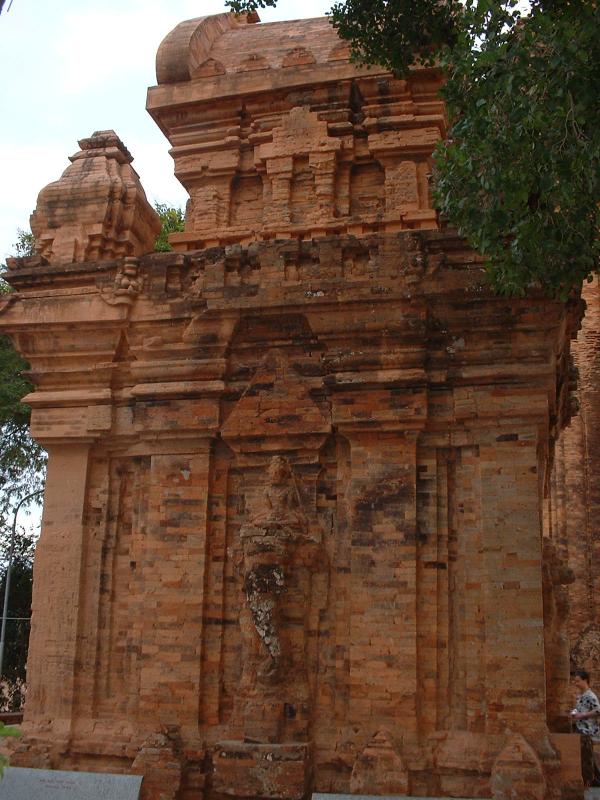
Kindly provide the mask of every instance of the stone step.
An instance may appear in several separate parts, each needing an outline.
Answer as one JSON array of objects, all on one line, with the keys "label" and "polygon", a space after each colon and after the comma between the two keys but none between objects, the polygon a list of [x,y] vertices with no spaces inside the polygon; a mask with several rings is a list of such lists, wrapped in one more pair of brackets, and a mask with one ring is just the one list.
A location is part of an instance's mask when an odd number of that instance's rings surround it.
[{"label": "stone step", "polygon": [[[417,800],[414,796],[399,795],[387,796],[358,795],[348,794],[313,793],[312,800]],[[600,800],[600,787],[596,788],[590,788],[586,789],[584,794],[585,800]],[[446,797],[420,797],[418,800],[450,800]],[[480,798],[452,798],[452,800],[488,800]]]}]

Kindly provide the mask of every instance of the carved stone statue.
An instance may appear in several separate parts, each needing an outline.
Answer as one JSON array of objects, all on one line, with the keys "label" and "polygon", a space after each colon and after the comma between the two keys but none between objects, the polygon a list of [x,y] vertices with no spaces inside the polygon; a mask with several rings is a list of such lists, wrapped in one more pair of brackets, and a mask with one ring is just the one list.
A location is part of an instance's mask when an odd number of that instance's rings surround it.
[{"label": "carved stone statue", "polygon": [[275,455],[271,460],[268,470],[268,481],[264,491],[264,509],[258,509],[252,516],[250,522],[252,526],[256,527],[281,529],[285,526],[291,530],[305,531],[307,527],[307,519],[301,507],[300,495],[289,463],[285,457]]},{"label": "carved stone statue", "polygon": [[[240,530],[241,552],[238,565],[242,577],[245,600],[240,619],[243,645],[243,673],[241,693],[246,699],[245,710],[246,729],[257,730],[250,720],[260,709],[264,717],[265,708],[272,707],[272,726],[265,719],[257,728],[270,731],[264,736],[273,742],[277,737],[278,724],[274,718],[281,716],[284,703],[306,705],[307,691],[304,645],[300,641],[305,623],[299,625],[311,600],[306,594],[310,583],[310,573],[315,567],[321,548],[316,539],[310,536],[308,518],[302,506],[302,499],[289,462],[283,456],[274,456],[269,465],[265,485],[247,522]],[[260,731],[251,735],[259,739]]]},{"label": "carved stone statue", "polygon": [[250,610],[255,630],[263,646],[263,656],[257,670],[257,679],[267,682],[274,682],[278,680],[281,662],[282,646],[279,628],[279,596],[286,591],[286,572],[295,548],[302,543],[317,543],[307,535],[308,522],[301,505],[300,495],[289,462],[283,456],[274,456],[269,466],[267,482],[262,497],[264,504],[253,513],[248,524],[241,529],[240,536],[243,554],[243,573],[246,602]]}]

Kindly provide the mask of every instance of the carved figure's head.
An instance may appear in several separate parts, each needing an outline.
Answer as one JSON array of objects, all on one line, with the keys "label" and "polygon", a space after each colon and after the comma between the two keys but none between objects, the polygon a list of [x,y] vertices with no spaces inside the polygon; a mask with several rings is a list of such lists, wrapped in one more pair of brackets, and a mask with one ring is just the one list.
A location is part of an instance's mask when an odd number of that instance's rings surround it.
[{"label": "carved figure's head", "polygon": [[292,477],[291,468],[287,459],[282,456],[274,456],[269,464],[268,473],[269,478],[272,484],[282,484],[290,481]]}]

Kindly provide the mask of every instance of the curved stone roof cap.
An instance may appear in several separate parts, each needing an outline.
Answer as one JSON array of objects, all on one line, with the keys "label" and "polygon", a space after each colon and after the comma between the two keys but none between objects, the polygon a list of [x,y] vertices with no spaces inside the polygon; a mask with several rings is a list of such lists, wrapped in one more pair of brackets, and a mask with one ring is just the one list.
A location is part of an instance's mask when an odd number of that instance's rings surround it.
[{"label": "curved stone roof cap", "polygon": [[260,24],[257,15],[242,16],[229,13],[198,18],[180,23],[162,42],[157,53],[157,80],[159,84],[175,83],[223,74],[292,67],[299,67],[323,63],[349,60],[348,44],[341,41],[326,17]]}]

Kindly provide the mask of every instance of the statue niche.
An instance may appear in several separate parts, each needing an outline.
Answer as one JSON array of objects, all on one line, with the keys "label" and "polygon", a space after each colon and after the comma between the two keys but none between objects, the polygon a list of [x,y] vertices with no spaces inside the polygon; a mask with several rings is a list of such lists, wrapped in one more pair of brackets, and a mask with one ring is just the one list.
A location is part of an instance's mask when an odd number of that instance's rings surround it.
[{"label": "statue niche", "polygon": [[321,545],[310,533],[310,524],[288,459],[275,455],[270,461],[264,487],[257,497],[256,506],[240,530],[239,539],[240,551],[237,564],[241,578],[244,599],[240,617],[243,659],[240,699],[244,738],[250,741],[279,742],[284,736],[288,740],[304,740],[307,734],[309,714],[309,692],[306,658],[306,635],[307,611],[310,604],[311,574],[324,559]]}]

